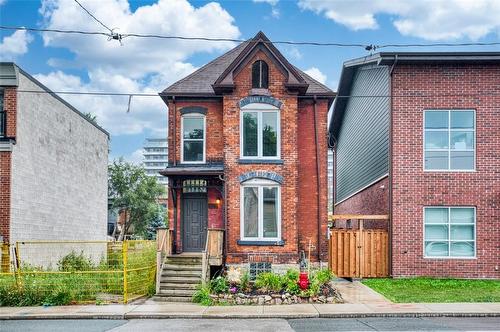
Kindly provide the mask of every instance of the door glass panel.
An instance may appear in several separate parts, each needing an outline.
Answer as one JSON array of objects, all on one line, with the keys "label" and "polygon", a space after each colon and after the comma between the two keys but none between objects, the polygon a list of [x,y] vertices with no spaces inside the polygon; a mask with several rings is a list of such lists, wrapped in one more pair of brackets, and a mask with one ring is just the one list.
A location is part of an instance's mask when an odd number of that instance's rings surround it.
[{"label": "door glass panel", "polygon": [[426,111],[425,114],[425,128],[428,129],[447,129],[448,127],[448,111]]},{"label": "door glass panel", "polygon": [[451,223],[455,224],[460,223],[468,223],[473,224],[474,222],[474,208],[451,208]]},{"label": "door glass panel", "polygon": [[448,223],[448,209],[446,208],[426,208],[425,211],[425,222],[426,224],[437,223]]},{"label": "door glass panel", "polygon": [[253,112],[244,112],[243,115],[243,156],[257,156],[258,152],[258,134],[257,113]]},{"label": "door glass panel", "polygon": [[448,226],[446,225],[426,225],[425,228],[425,239],[428,240],[448,240]]},{"label": "door glass panel", "polygon": [[203,161],[203,141],[184,141],[184,146],[183,144],[184,150],[183,149],[184,156],[184,161]]},{"label": "door glass panel", "polygon": [[451,227],[450,234],[451,240],[474,240],[474,226],[472,225],[452,225]]},{"label": "door glass panel", "polygon": [[244,187],[244,237],[258,237],[258,187]]},{"label": "door glass panel", "polygon": [[451,114],[451,128],[454,129],[474,129],[474,112],[472,111],[452,111]]},{"label": "door glass panel", "polygon": [[448,132],[442,131],[426,131],[425,136],[425,148],[428,149],[447,149],[448,147]]},{"label": "door glass panel", "polygon": [[263,152],[263,156],[277,156],[277,113],[273,112],[263,112],[262,115],[262,124]]},{"label": "door glass panel", "polygon": [[452,131],[450,140],[451,140],[450,144],[451,149],[462,150],[469,149],[473,149],[474,147],[474,133],[472,132],[460,131]]},{"label": "door glass panel", "polygon": [[272,238],[276,238],[278,236],[277,227],[277,187],[263,187],[263,225],[264,237]]},{"label": "door glass panel", "polygon": [[451,256],[466,257],[473,257],[474,255],[474,242],[451,242]]},{"label": "door glass panel", "polygon": [[455,170],[473,170],[474,168],[474,152],[472,151],[452,151],[450,157],[450,169]]},{"label": "door glass panel", "polygon": [[425,166],[424,166],[426,170],[437,170],[448,169],[448,152],[446,151],[426,151],[425,154]]},{"label": "door glass panel", "polygon": [[425,256],[432,257],[437,257],[448,256],[448,242],[444,242],[426,241],[425,244]]}]

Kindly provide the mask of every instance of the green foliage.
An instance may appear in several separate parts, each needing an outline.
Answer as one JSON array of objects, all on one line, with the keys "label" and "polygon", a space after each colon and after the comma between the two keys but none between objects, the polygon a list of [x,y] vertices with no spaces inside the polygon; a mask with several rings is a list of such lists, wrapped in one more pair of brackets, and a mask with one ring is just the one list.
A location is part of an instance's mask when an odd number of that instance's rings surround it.
[{"label": "green foliage", "polygon": [[250,288],[250,275],[247,270],[245,273],[243,273],[240,279],[240,290],[244,292],[248,291]]},{"label": "green foliage", "polygon": [[87,113],[84,113],[84,116],[90,121],[96,124],[97,124],[97,117],[96,115],[89,112],[85,112]]},{"label": "green foliage", "polygon": [[89,271],[95,268],[93,263],[91,259],[86,257],[82,250],[79,255],[75,251],[71,251],[71,252],[59,260],[59,262],[57,263],[59,271],[71,272],[72,271]]},{"label": "green foliage", "polygon": [[118,240],[122,240],[132,225],[136,234],[145,235],[149,222],[158,214],[158,207],[157,198],[164,194],[165,189],[162,185],[158,184],[156,178],[147,176],[144,168],[127,162],[120,158],[108,166],[108,197],[110,197],[113,203],[111,208],[123,211],[125,218],[125,224]]},{"label": "green foliage", "polygon": [[255,284],[256,288],[266,292],[280,292],[282,288],[282,276],[279,275],[271,272],[263,272],[265,273],[261,273],[256,277]]},{"label": "green foliage", "polygon": [[210,285],[208,283],[204,285],[202,284],[198,285],[196,290],[194,294],[193,295],[192,300],[194,303],[198,303],[202,305],[209,306],[213,304],[212,298],[210,297],[211,291]]},{"label": "green foliage", "polygon": [[210,288],[210,290],[217,294],[226,293],[229,291],[229,284],[228,280],[225,277],[219,276],[211,280],[209,288]]},{"label": "green foliage", "polygon": [[300,288],[298,284],[299,276],[299,270],[289,269],[286,273],[283,278],[283,286],[285,291],[291,294],[295,295],[299,293],[300,292]]},{"label": "green foliage", "polygon": [[316,279],[320,286],[330,282],[333,279],[334,275],[329,269],[321,269],[314,273],[312,277]]},{"label": "green foliage", "polygon": [[145,239],[150,240],[155,240],[156,238],[156,232],[157,228],[164,227],[166,227],[165,220],[166,215],[165,210],[161,205],[158,205],[158,210],[156,214],[152,217],[147,226],[144,235]]},{"label": "green foliage", "polygon": [[462,302],[500,302],[500,280],[478,280],[423,278],[380,279],[369,279],[363,280],[364,284],[385,296],[387,298],[394,302],[402,303],[423,302],[435,302],[439,303]]}]

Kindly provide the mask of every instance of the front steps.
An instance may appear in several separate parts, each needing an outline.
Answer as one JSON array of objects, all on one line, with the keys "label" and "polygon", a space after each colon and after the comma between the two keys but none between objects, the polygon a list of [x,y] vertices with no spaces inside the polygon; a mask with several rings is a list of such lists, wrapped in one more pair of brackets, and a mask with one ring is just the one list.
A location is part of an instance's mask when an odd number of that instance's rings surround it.
[{"label": "front steps", "polygon": [[183,253],[183,254],[168,256],[164,262],[160,280],[160,291],[151,299],[161,302],[192,302],[192,297],[196,289],[196,286],[201,283],[202,267],[202,258],[201,253]]}]

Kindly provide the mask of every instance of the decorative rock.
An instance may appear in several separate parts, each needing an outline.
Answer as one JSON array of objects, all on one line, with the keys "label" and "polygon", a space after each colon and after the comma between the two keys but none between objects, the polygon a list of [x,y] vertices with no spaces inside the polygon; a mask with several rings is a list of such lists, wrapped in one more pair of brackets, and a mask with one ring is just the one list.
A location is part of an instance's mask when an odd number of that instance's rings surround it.
[{"label": "decorative rock", "polygon": [[258,299],[258,303],[259,305],[263,305],[265,302],[265,301],[264,297],[259,297]]},{"label": "decorative rock", "polygon": [[238,297],[242,298],[246,298],[247,296],[246,295],[242,293],[238,293],[237,296]]},{"label": "decorative rock", "polygon": [[326,301],[326,297],[324,296],[319,296],[317,300],[322,303],[325,303]]},{"label": "decorative rock", "polygon": [[277,294],[275,293],[270,295],[272,296],[270,297],[275,298],[281,298],[281,294]]},{"label": "decorative rock", "polygon": [[282,299],[280,298],[276,298],[275,300],[275,304],[280,305],[282,304]]},{"label": "decorative rock", "polygon": [[327,303],[333,303],[334,301],[334,297],[330,297],[326,298]]},{"label": "decorative rock", "polygon": [[264,298],[265,301],[268,302],[272,300],[272,297],[268,295],[265,295]]}]

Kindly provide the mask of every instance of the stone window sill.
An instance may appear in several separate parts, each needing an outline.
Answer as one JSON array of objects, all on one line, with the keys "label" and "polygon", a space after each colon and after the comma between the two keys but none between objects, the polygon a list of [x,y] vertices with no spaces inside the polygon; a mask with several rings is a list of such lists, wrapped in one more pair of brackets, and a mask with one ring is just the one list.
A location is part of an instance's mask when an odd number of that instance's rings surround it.
[{"label": "stone window sill", "polygon": [[279,165],[284,164],[284,161],[282,159],[239,159],[238,162],[240,164],[281,164]]},{"label": "stone window sill", "polygon": [[238,245],[247,246],[284,246],[285,242],[284,240],[273,241],[269,241],[249,240],[238,240],[237,243]]}]

